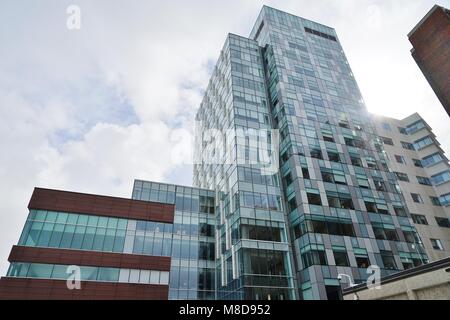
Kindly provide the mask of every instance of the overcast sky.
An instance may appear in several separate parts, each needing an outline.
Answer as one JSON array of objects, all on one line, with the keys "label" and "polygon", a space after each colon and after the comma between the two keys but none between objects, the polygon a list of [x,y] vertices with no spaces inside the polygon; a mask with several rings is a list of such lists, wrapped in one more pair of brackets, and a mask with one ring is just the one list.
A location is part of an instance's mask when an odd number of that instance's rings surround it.
[{"label": "overcast sky", "polygon": [[[192,133],[193,117],[228,32],[248,36],[262,5],[266,4],[335,28],[338,34],[369,110],[375,113],[401,118],[418,111],[432,127],[445,150],[449,152],[450,140],[449,118],[412,58],[407,34],[436,2],[432,0],[307,0],[265,1],[252,0],[128,1],[95,0],[81,1],[44,0],[38,1],[0,0],[0,276],[6,273],[8,255],[12,245],[17,243],[27,215],[27,204],[35,186],[126,197],[130,197],[134,178],[191,185],[191,168],[180,164],[173,155],[174,150],[183,151],[185,140]],[[68,30],[66,9],[72,3],[81,8],[81,30]],[[436,0],[439,4],[450,7],[449,0]]]}]

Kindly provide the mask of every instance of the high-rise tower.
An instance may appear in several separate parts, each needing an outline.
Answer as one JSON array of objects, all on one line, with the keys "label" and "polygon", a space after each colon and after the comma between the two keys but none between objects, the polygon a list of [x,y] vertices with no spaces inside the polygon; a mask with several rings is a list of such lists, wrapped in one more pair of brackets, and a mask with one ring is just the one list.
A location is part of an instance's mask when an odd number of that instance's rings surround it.
[{"label": "high-rise tower", "polygon": [[[218,298],[277,299],[333,299],[339,296],[338,274],[347,274],[355,283],[368,278],[367,267],[374,264],[380,267],[383,276],[427,261],[427,257],[410,217],[394,173],[390,170],[382,147],[336,33],[332,28],[268,7],[264,6],[249,37],[228,36],[198,112],[197,151],[198,161],[194,169],[194,185],[216,190],[216,211],[217,237],[216,246]],[[261,161],[260,142],[267,139],[270,156],[276,145],[279,132],[279,170],[267,172],[267,163]],[[222,157],[217,157],[217,152],[223,150]]]}]

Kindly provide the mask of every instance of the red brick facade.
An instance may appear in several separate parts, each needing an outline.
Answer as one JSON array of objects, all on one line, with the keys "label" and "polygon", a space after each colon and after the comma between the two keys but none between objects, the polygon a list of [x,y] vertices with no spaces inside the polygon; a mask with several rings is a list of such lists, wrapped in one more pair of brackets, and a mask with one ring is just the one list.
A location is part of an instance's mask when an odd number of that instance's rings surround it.
[{"label": "red brick facade", "polygon": [[8,261],[13,262],[43,263],[69,265],[92,266],[105,267],[124,268],[150,270],[170,271],[171,257],[151,256],[103,252],[98,252],[78,250],[27,247],[21,246],[14,246],[10,254]]},{"label": "red brick facade", "polygon": [[171,204],[167,204],[113,197],[95,195],[39,188],[35,188],[28,206],[29,209],[37,209],[59,211],[79,213],[101,216],[115,217],[142,220],[149,220],[159,222],[173,223],[175,206]]},{"label": "red brick facade", "polygon": [[429,14],[409,35],[409,39],[413,46],[412,55],[449,115],[450,117],[450,23],[450,11],[437,6]]},{"label": "red brick facade", "polygon": [[[71,299],[102,300],[122,299],[145,300],[151,299],[164,300],[168,299],[169,285],[136,284],[87,281],[81,282],[81,290],[69,290],[65,280],[32,279],[4,277],[0,279],[0,300],[11,299],[50,299],[67,300]],[[77,213],[84,214],[171,223],[173,224],[175,205],[79,193],[35,188],[28,206],[29,209],[36,209]],[[51,264],[108,267],[148,270],[170,271],[171,257],[149,256],[130,254],[63,249],[14,246],[11,251],[9,258],[10,262],[46,263]]]},{"label": "red brick facade", "polygon": [[73,300],[77,299],[86,300],[114,300],[118,299],[123,300],[168,300],[168,285],[151,285],[118,283],[96,282],[81,282],[81,290],[68,290],[66,281],[62,280],[28,279],[16,278],[0,278],[0,300]]}]

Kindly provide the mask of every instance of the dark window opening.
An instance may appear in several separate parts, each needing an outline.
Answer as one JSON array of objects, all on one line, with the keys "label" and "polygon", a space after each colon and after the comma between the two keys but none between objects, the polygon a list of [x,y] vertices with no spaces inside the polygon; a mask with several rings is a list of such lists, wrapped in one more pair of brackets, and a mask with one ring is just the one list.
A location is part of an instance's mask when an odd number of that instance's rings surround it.
[{"label": "dark window opening", "polygon": [[388,251],[380,251],[381,256],[384,266],[385,269],[394,270],[398,269],[397,268],[394,257],[392,253]]},{"label": "dark window opening", "polygon": [[396,176],[400,181],[409,182],[409,178],[408,178],[407,174],[399,172],[394,172]]},{"label": "dark window opening", "polygon": [[398,207],[394,206],[394,211],[397,216],[402,217],[406,217],[407,215],[405,209],[402,207]]},{"label": "dark window opening", "polygon": [[421,161],[421,160],[416,159],[412,159],[413,162],[416,167],[418,167],[422,168],[423,166],[422,162]]},{"label": "dark window opening", "polygon": [[340,286],[325,286],[327,297],[328,300],[343,300]]},{"label": "dark window opening", "polygon": [[303,178],[306,179],[310,179],[309,170],[307,168],[303,168],[302,166],[302,170]]},{"label": "dark window opening", "polygon": [[387,240],[392,241],[398,241],[399,239],[397,232],[395,230],[385,229],[385,232]]},{"label": "dark window opening", "polygon": [[343,128],[350,129],[350,127],[348,123],[346,122],[339,122],[339,127]]},{"label": "dark window opening", "polygon": [[311,233],[326,234],[344,236],[354,237],[355,235],[354,229],[352,223],[347,223],[335,221],[307,220],[298,224],[293,227],[293,231],[295,239],[299,238],[303,235],[309,232]]},{"label": "dark window opening", "polygon": [[305,27],[305,31],[308,33],[316,35],[333,41],[337,41],[336,37],[335,37],[331,35],[326,34],[319,31],[314,30],[307,27]]},{"label": "dark window opening", "polygon": [[241,237],[244,239],[248,239],[266,241],[281,242],[281,229],[276,227],[265,226],[247,225],[241,225]]},{"label": "dark window opening", "polygon": [[332,196],[327,196],[328,202],[330,207],[346,209],[354,210],[354,206],[352,200],[348,198],[340,198]]},{"label": "dark window opening", "polygon": [[386,187],[383,181],[382,180],[374,179],[374,184],[377,191],[381,191],[386,192]]},{"label": "dark window opening", "polygon": [[342,251],[333,251],[333,253],[335,260],[336,266],[350,266],[347,253]]},{"label": "dark window opening", "polygon": [[321,198],[319,194],[307,193],[307,196],[309,204],[316,205],[322,206]]},{"label": "dark window opening", "polygon": [[360,167],[364,166],[362,164],[362,163],[361,159],[357,157],[352,156],[350,157],[352,165]]},{"label": "dark window opening", "polygon": [[292,199],[288,201],[288,206],[290,210],[289,212],[290,212],[294,211],[297,207],[297,204],[296,199],[294,196]]},{"label": "dark window opening", "polygon": [[370,261],[368,257],[356,256],[356,262],[358,267],[361,268],[368,268],[370,265]]},{"label": "dark window opening", "polygon": [[302,254],[302,259],[304,266],[304,268],[307,268],[313,265],[328,265],[325,252],[326,251],[312,250]]},{"label": "dark window opening", "polygon": [[329,161],[335,162],[339,162],[341,161],[340,158],[339,154],[335,152],[333,152],[327,151],[328,155]]},{"label": "dark window opening", "polygon": [[326,182],[334,183],[334,181],[333,174],[328,172],[321,172],[322,178],[323,181]]},{"label": "dark window opening", "polygon": [[410,231],[403,231],[403,234],[406,242],[412,243],[416,243],[417,242],[416,239],[415,233]]},{"label": "dark window opening", "polygon": [[391,138],[381,137],[381,138],[383,142],[383,144],[388,145],[394,146],[393,141]]},{"label": "dark window opening", "polygon": [[415,214],[411,214],[412,219],[415,224],[428,225],[428,222],[425,216],[423,215]]},{"label": "dark window opening", "polygon": [[366,200],[365,204],[367,213],[368,212],[377,213],[377,209],[375,203],[371,202],[367,202]]},{"label": "dark window opening", "polygon": [[320,149],[312,149],[310,152],[312,158],[320,159],[323,160],[323,158],[322,153]]},{"label": "dark window opening", "polygon": [[450,223],[449,219],[445,218],[437,217],[435,217],[435,219],[437,223],[440,227],[450,228]]}]

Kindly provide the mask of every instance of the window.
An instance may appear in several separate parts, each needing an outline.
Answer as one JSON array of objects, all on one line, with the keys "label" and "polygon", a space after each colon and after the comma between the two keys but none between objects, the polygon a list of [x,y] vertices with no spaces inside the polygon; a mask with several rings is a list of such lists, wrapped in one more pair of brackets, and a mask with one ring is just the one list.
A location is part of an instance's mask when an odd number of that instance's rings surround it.
[{"label": "window", "polygon": [[391,131],[391,127],[389,123],[383,122],[382,125],[383,129],[387,131]]},{"label": "window", "polygon": [[294,231],[294,235],[295,239],[296,239],[309,232],[313,233],[326,234],[345,236],[354,237],[355,235],[352,222],[351,221],[347,221],[335,219],[321,220],[310,220],[308,219],[298,224],[293,227]]},{"label": "window", "polygon": [[408,178],[407,174],[399,172],[394,172],[398,179],[398,180],[406,182],[409,182],[409,178]]},{"label": "window", "polygon": [[335,172],[333,173],[329,171],[326,169],[322,169],[321,173],[323,182],[326,182],[339,184],[346,185],[347,183],[345,176],[343,172]]},{"label": "window", "polygon": [[307,268],[313,265],[328,265],[326,257],[325,251],[317,250],[312,250],[302,254],[302,259],[304,266],[304,268]]},{"label": "window", "polygon": [[444,195],[441,195],[439,198],[440,202],[442,206],[446,206],[450,204],[450,193]]},{"label": "window", "polygon": [[385,229],[386,236],[387,240],[393,241],[397,241],[399,240],[397,232],[394,230],[389,229]]},{"label": "window", "polygon": [[316,205],[317,205],[321,206],[322,204],[321,199],[319,194],[307,193],[307,196],[309,204]]},{"label": "window", "polygon": [[328,202],[330,207],[331,207],[354,210],[354,206],[352,201],[351,198],[339,197],[327,195]]},{"label": "window", "polygon": [[415,233],[411,231],[403,231],[404,237],[406,242],[410,243],[414,243],[418,242],[416,238]]},{"label": "window", "polygon": [[419,194],[411,193],[411,196],[413,200],[415,203],[419,203],[423,204],[423,201],[420,195]]},{"label": "window", "polygon": [[395,160],[396,158],[397,163],[406,164],[404,157],[400,155],[395,155]]},{"label": "window", "polygon": [[366,211],[375,213],[377,212],[375,203],[373,202],[371,202],[365,201]]},{"label": "window", "polygon": [[376,239],[381,240],[398,241],[398,236],[396,230],[386,229],[381,226],[377,225],[373,225],[372,228]]},{"label": "window", "polygon": [[415,150],[419,150],[424,148],[434,143],[434,140],[429,136],[427,136],[415,141],[413,145]]},{"label": "window", "polygon": [[362,188],[369,189],[369,185],[367,177],[364,175],[356,174],[358,185],[358,186]]},{"label": "window", "polygon": [[334,173],[333,176],[334,177],[334,181],[336,184],[347,185],[347,182],[344,174],[342,173]]},{"label": "window", "polygon": [[343,128],[350,129],[350,127],[348,123],[348,121],[344,120],[340,120],[339,123],[339,127]]},{"label": "window", "polygon": [[406,131],[408,134],[412,134],[416,132],[425,127],[425,125],[423,121],[421,120],[419,120],[407,126]]},{"label": "window", "polygon": [[392,139],[390,138],[385,137],[381,137],[383,144],[388,145],[389,145],[393,146],[394,144]]},{"label": "window", "polygon": [[333,251],[333,253],[335,260],[336,266],[350,266],[347,253],[344,251]]},{"label": "window", "polygon": [[443,161],[444,161],[444,157],[438,152],[439,153],[435,153],[424,158],[423,158],[421,162],[422,162],[423,166],[428,167],[432,166]]},{"label": "window", "polygon": [[323,138],[324,142],[325,141],[334,143],[335,142],[333,137],[329,135],[325,135],[324,133]]},{"label": "window", "polygon": [[296,198],[294,197],[288,201],[288,206],[290,210],[289,212],[290,212],[294,211],[297,207],[297,205]]},{"label": "window", "polygon": [[325,182],[334,183],[334,181],[333,174],[329,172],[326,172],[322,171],[321,173],[322,177],[322,180]]},{"label": "window", "polygon": [[441,206],[441,204],[439,198],[437,197],[430,196],[430,200],[433,205],[436,206]]},{"label": "window", "polygon": [[307,168],[302,167],[302,172],[304,180],[305,179],[310,179],[310,177],[309,172]]},{"label": "window", "polygon": [[377,191],[381,191],[385,192],[387,191],[386,188],[385,184],[382,180],[378,179],[373,179],[375,187]]},{"label": "window", "polygon": [[310,153],[312,158],[321,159],[321,160],[323,159],[321,150],[316,148],[312,149],[311,149]]},{"label": "window", "polygon": [[402,141],[401,144],[404,149],[410,150],[414,150],[414,146],[411,143],[405,142]]},{"label": "window", "polygon": [[406,210],[402,207],[395,206],[393,207],[395,212],[397,216],[404,217],[408,216],[406,214]]},{"label": "window", "polygon": [[418,176],[416,177],[419,184],[424,185],[431,185],[431,182],[429,178],[425,177]]},{"label": "window", "polygon": [[370,265],[370,261],[368,257],[366,256],[355,256],[357,265],[360,268],[365,268],[365,269],[369,267]]},{"label": "window", "polygon": [[431,181],[433,185],[437,185],[450,181],[450,171],[445,171],[438,174],[434,175],[431,177]]},{"label": "window", "polygon": [[440,227],[450,228],[450,220],[446,218],[436,217],[435,218],[435,219],[437,223]]},{"label": "window", "polygon": [[415,214],[411,214],[412,219],[415,224],[428,225],[428,222],[425,216],[423,215]]},{"label": "window", "polygon": [[413,162],[415,166],[421,168],[423,167],[422,162],[421,160],[416,159],[412,159]]},{"label": "window", "polygon": [[336,162],[340,162],[340,158],[339,153],[335,152],[327,151],[328,156],[329,160],[329,161]]},{"label": "window", "polygon": [[326,285],[325,287],[325,291],[327,296],[327,300],[331,301],[338,300],[343,300],[340,286],[330,285]]},{"label": "window", "polygon": [[393,252],[380,250],[381,257],[384,265],[385,270],[386,269],[393,270],[397,269],[397,268],[394,257],[392,253]]},{"label": "window", "polygon": [[441,242],[439,239],[430,239],[431,244],[433,248],[433,249],[438,250],[444,250]]},{"label": "window", "polygon": [[376,159],[372,157],[366,157],[366,160],[368,168],[374,169],[376,170],[378,169],[376,161]]},{"label": "window", "polygon": [[402,127],[398,127],[399,133],[406,135],[407,134],[406,129]]},{"label": "window", "polygon": [[351,161],[352,165],[360,167],[364,166],[362,164],[362,163],[361,159],[358,157],[354,156],[350,156]]}]

